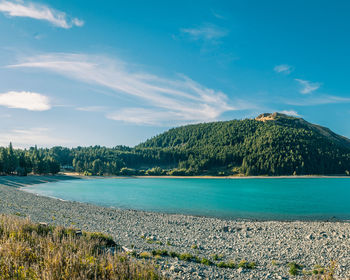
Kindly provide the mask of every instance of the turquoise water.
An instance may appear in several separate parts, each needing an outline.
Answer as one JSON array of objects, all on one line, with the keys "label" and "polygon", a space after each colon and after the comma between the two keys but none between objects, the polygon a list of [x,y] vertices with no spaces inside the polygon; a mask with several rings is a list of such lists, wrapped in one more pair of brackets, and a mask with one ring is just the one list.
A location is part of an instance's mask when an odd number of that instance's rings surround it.
[{"label": "turquoise water", "polygon": [[350,219],[350,178],[329,178],[257,179],[198,179],[190,178],[186,179],[152,178],[131,178],[129,179],[94,179],[63,181],[32,186],[23,188],[25,191],[67,200],[91,203],[110,207],[172,213],[178,213],[225,218],[271,219],[282,220],[305,219],[311,220],[340,219]]}]

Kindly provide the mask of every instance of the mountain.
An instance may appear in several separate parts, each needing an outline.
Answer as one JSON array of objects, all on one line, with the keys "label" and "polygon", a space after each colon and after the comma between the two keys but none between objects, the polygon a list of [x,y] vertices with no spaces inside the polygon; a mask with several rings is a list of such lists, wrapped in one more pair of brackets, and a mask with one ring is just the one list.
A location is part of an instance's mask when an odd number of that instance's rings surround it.
[{"label": "mountain", "polygon": [[223,174],[242,173],[249,175],[335,174],[343,174],[350,170],[350,140],[333,132],[327,128],[310,123],[301,118],[292,117],[279,113],[264,113],[253,119],[237,120],[189,125],[171,129],[137,146],[137,150],[154,149],[166,151],[172,151],[184,156],[177,167],[192,170],[196,173],[205,171],[222,169]]},{"label": "mountain", "polygon": [[49,149],[39,149],[35,147],[25,150],[14,150],[11,145],[7,148],[0,148],[0,174],[55,173],[59,170],[59,166],[88,175],[225,175],[333,175],[350,175],[350,140],[333,132],[327,128],[307,122],[303,119],[285,115],[280,113],[264,113],[253,119],[236,120],[188,125],[171,129],[140,144],[133,148],[122,146],[111,148],[98,146],[72,148],[56,147]]}]

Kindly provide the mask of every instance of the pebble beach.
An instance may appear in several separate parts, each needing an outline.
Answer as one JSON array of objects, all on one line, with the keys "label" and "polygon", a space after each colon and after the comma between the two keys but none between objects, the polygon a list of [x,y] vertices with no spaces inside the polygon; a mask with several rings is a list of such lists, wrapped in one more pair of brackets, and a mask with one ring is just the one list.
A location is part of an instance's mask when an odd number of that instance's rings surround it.
[{"label": "pebble beach", "polygon": [[[111,235],[119,245],[123,246],[125,250],[134,250],[139,253],[155,250],[165,250],[180,253],[189,253],[200,258],[205,258],[215,263],[239,263],[243,260],[255,264],[255,268],[224,268],[187,261],[183,261],[176,257],[161,257],[153,260],[164,275],[171,279],[312,279],[310,274],[318,267],[327,268],[334,260],[336,264],[335,279],[350,279],[350,223],[346,221],[273,221],[229,220],[173,214],[167,214],[109,208],[76,202],[64,201],[52,198],[40,196],[22,191],[19,187],[35,184],[67,179],[73,179],[67,176],[39,176],[17,177],[1,176],[0,181],[0,214],[10,214],[25,218],[29,218],[33,221],[72,227],[86,231],[97,231]],[[299,268],[296,276],[290,275],[288,264],[293,262],[297,263]]]}]

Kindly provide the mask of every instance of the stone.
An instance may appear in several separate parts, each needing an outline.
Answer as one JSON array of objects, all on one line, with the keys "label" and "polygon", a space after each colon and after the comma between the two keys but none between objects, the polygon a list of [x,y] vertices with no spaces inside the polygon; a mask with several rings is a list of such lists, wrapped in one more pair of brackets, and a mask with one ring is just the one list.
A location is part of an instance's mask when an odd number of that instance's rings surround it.
[{"label": "stone", "polygon": [[306,239],[312,240],[316,238],[312,235],[314,234],[310,234],[306,236]]}]

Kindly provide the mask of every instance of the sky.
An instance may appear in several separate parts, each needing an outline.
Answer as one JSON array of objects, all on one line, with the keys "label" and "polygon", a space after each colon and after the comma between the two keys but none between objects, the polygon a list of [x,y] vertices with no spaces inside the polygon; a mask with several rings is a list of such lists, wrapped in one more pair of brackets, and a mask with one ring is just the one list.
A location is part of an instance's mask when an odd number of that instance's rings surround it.
[{"label": "sky", "polygon": [[350,60],[350,2],[346,0],[327,1],[317,0],[275,0],[185,1],[53,0],[46,1],[0,0],[0,145],[5,146],[11,141],[15,147],[27,148],[36,144],[41,147],[102,145],[112,147],[118,145],[133,146],[172,127],[189,124],[224,120],[253,118],[264,112],[279,112],[303,118],[310,122],[328,127],[335,132],[350,138],[350,86],[348,81]]}]

